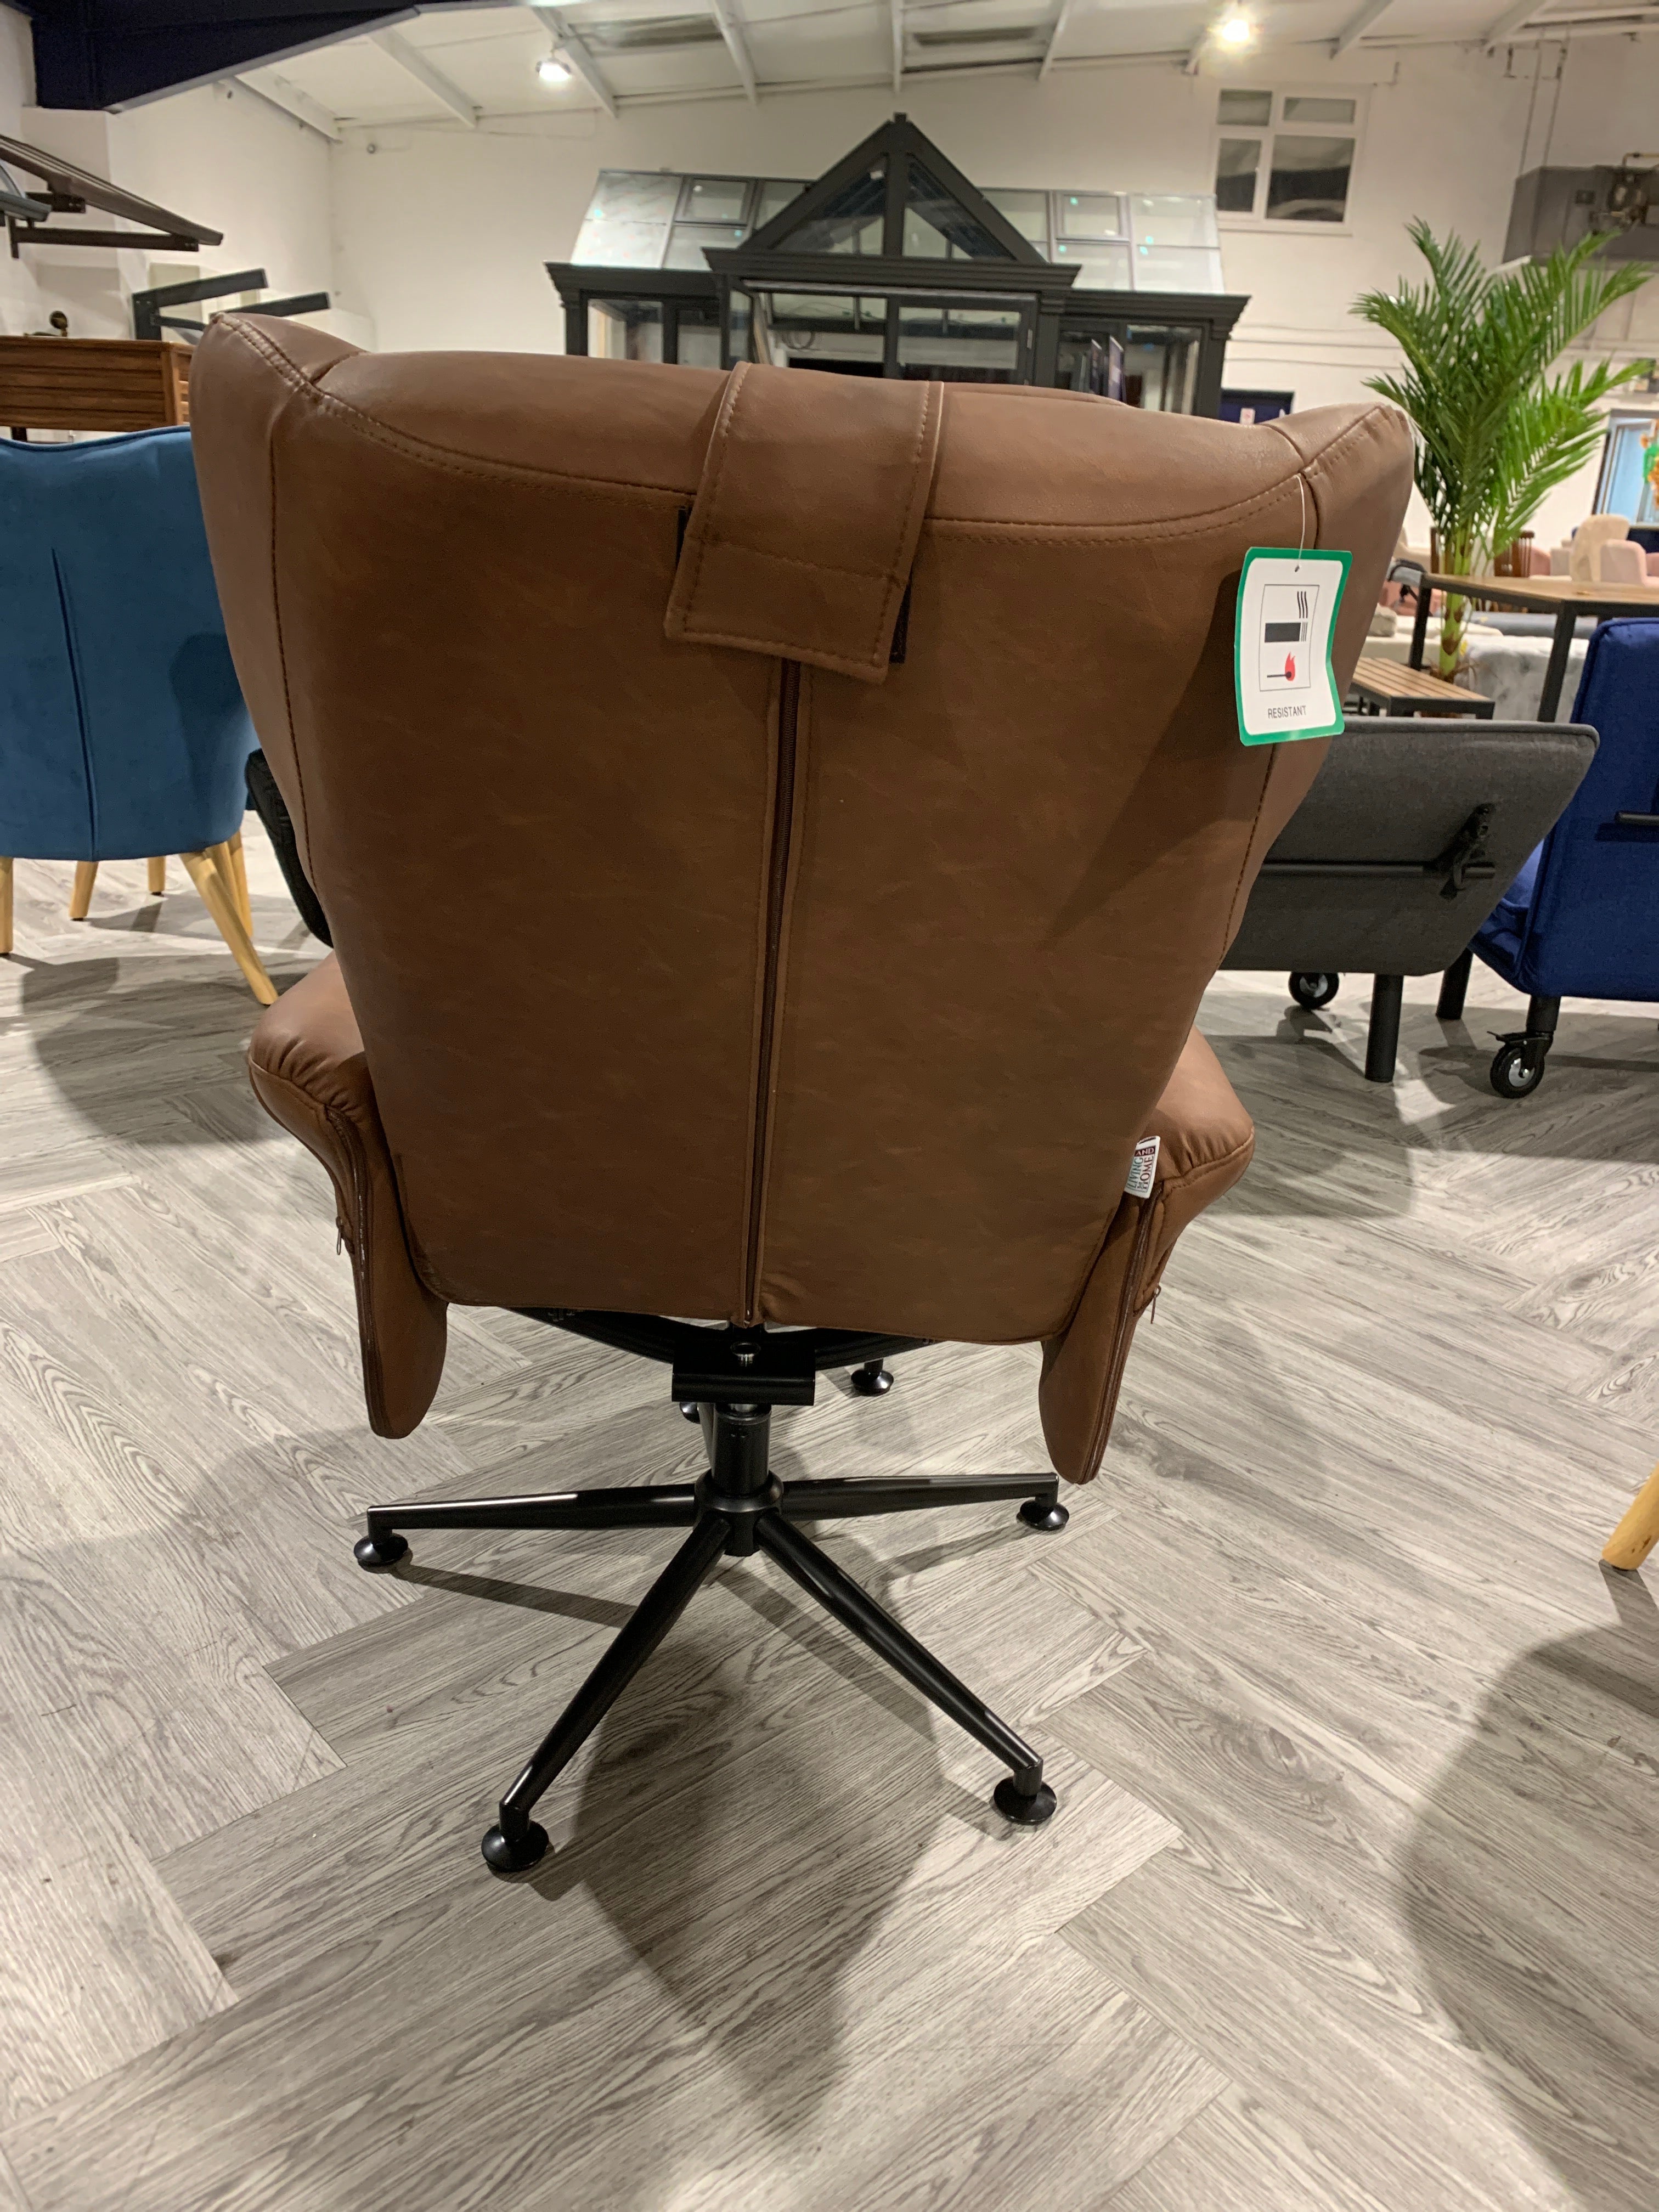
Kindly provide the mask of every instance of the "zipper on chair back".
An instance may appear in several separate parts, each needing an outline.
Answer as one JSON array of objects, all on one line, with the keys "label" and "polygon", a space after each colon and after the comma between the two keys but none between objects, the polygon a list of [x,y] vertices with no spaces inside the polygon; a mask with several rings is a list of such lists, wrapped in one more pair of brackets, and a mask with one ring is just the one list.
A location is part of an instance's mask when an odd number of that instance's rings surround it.
[{"label": "zipper on chair back", "polygon": [[744,1296],[744,1320],[758,1319],[760,1256],[773,1088],[773,1070],[780,960],[792,842],[801,668],[797,661],[781,662],[777,726],[757,1081],[757,1092]]}]

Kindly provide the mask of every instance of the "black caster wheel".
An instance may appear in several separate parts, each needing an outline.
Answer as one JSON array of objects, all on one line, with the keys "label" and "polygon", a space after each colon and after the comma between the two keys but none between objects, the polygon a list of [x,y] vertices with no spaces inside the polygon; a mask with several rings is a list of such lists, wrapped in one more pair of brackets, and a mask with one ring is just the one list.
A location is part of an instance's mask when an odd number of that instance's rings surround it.
[{"label": "black caster wheel", "polygon": [[1046,1823],[1056,1811],[1057,1802],[1054,1791],[1046,1784],[1041,1785],[1034,1796],[1026,1796],[1017,1791],[1011,1776],[1000,1782],[994,1791],[994,1804],[1005,1817],[1016,1825],[1036,1826]]},{"label": "black caster wheel", "polygon": [[696,1401],[680,1401],[679,1410],[683,1417],[690,1423],[697,1424],[702,1417],[699,1405]]},{"label": "black caster wheel", "polygon": [[854,1394],[868,1397],[877,1397],[885,1395],[892,1388],[894,1377],[880,1361],[868,1364],[854,1370],[850,1377],[850,1387]]},{"label": "black caster wheel", "polygon": [[1028,1527],[1045,1532],[1057,1532],[1065,1528],[1069,1520],[1069,1511],[1056,1500],[1038,1499],[1028,1499],[1018,1508],[1018,1517]]},{"label": "black caster wheel", "polygon": [[1288,979],[1288,988],[1291,996],[1297,1005],[1306,1011],[1316,1011],[1327,1006],[1335,998],[1341,978],[1336,974],[1292,971]]},{"label": "black caster wheel", "polygon": [[1490,1070],[1490,1080],[1492,1090],[1501,1098],[1514,1100],[1530,1095],[1540,1085],[1545,1071],[1545,1054],[1520,1042],[1505,1044],[1492,1059]]},{"label": "black caster wheel", "polygon": [[391,1568],[408,1555],[410,1548],[405,1539],[394,1532],[388,1531],[379,1536],[369,1534],[359,1540],[354,1547],[354,1556],[358,1565],[366,1571],[380,1571]]},{"label": "black caster wheel", "polygon": [[521,1832],[509,1838],[499,1824],[490,1826],[481,1841],[481,1852],[486,1863],[496,1874],[509,1875],[525,1871],[539,1862],[549,1847],[549,1838],[539,1824],[526,1821]]}]

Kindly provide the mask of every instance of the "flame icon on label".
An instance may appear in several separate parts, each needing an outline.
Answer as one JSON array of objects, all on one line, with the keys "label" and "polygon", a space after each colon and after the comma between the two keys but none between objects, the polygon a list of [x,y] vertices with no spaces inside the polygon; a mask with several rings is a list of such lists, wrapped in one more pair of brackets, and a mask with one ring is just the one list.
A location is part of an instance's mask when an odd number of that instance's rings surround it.
[{"label": "flame icon on label", "polygon": [[1286,682],[1293,682],[1296,675],[1296,665],[1294,653],[1286,653],[1284,673]]}]

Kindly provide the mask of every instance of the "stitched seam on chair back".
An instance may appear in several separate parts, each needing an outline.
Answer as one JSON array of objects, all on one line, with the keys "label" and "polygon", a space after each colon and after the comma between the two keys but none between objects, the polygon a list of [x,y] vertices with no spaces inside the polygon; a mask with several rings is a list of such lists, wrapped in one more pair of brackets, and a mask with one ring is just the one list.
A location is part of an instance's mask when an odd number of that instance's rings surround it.
[{"label": "stitched seam on chair back", "polygon": [[84,696],[82,691],[78,648],[66,585],[56,548],[51,556],[76,714],[78,735],[82,756],[88,815],[88,858],[96,857],[99,840],[99,808]]}]

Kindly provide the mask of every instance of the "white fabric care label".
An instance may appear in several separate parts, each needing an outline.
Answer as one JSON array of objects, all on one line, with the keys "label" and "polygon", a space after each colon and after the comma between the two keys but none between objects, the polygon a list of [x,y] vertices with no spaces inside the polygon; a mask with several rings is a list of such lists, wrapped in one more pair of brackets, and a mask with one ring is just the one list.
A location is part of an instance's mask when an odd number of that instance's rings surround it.
[{"label": "white fabric care label", "polygon": [[1124,1189],[1126,1194],[1140,1199],[1148,1198],[1152,1191],[1161,1139],[1155,1134],[1140,1140],[1135,1146]]},{"label": "white fabric care label", "polygon": [[1331,660],[1332,637],[1352,556],[1346,551],[1253,548],[1245,554],[1238,589],[1235,654],[1236,691],[1240,737],[1246,745],[1340,735],[1345,726]]}]

